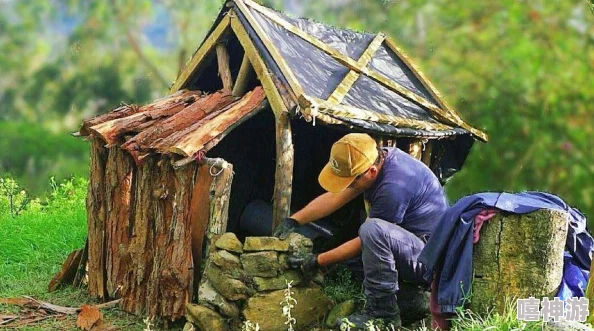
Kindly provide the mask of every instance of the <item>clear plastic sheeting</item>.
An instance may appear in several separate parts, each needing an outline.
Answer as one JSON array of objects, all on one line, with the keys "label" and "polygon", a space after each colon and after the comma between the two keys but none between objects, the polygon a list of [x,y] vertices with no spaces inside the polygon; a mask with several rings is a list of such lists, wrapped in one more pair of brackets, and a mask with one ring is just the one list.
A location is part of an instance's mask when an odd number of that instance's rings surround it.
[{"label": "clear plastic sheeting", "polygon": [[323,99],[327,99],[350,70],[345,67],[321,50],[268,19],[255,10],[251,10],[253,15],[278,50],[297,79],[306,94]]},{"label": "clear plastic sheeting", "polygon": [[439,123],[429,112],[382,85],[374,80],[366,76],[360,76],[343,100],[343,104],[373,111],[383,114],[394,115],[405,118],[420,120],[430,123]]},{"label": "clear plastic sheeting", "polygon": [[384,44],[378,50],[372,59],[370,64],[370,68],[380,73],[429,101],[432,103],[437,105],[437,103],[421,82],[402,60],[390,49]]}]

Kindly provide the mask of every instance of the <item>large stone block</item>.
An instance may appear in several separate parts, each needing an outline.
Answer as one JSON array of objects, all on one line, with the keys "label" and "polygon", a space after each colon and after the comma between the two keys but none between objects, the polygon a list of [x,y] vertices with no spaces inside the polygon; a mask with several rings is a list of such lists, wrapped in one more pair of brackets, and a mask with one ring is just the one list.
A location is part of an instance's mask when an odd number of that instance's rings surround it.
[{"label": "large stone block", "polygon": [[214,307],[223,315],[229,317],[235,317],[239,316],[240,312],[238,306],[233,302],[229,301],[215,290],[211,284],[209,280],[201,282],[198,292],[198,302],[208,304]]},{"label": "large stone block", "polygon": [[243,268],[246,273],[251,276],[268,277],[273,277],[277,276],[280,267],[278,259],[278,253],[273,251],[264,251],[266,252],[246,253],[242,254],[240,258]]},{"label": "large stone block", "polygon": [[292,254],[297,255],[302,255],[307,253],[311,253],[313,249],[313,244],[312,240],[300,234],[296,233],[291,233],[286,240],[289,245],[289,250]]},{"label": "large stone block", "polygon": [[489,308],[501,313],[505,307],[506,299],[536,297],[536,298],[551,297],[556,294],[559,285],[563,274],[563,258],[569,219],[569,215],[564,212],[551,210],[541,210],[532,213],[521,215],[500,213],[482,226],[479,242],[474,246],[473,257],[474,278],[473,276],[471,309],[480,313],[486,313]]},{"label": "large stone block", "polygon": [[289,250],[289,242],[280,239],[275,237],[247,237],[245,241],[244,248],[243,246],[244,251],[274,251],[285,252]]},{"label": "large stone block", "polygon": [[239,257],[225,250],[219,250],[211,255],[211,261],[215,264],[225,270],[241,269],[241,265]]},{"label": "large stone block", "polygon": [[301,274],[297,272],[292,270],[285,272],[281,273],[279,276],[271,278],[255,277],[253,278],[257,291],[263,291],[278,290],[286,288],[288,282],[291,282],[294,287],[302,282]]},{"label": "large stone block", "polygon": [[228,232],[222,235],[215,243],[215,247],[229,251],[237,253],[242,253],[243,251],[243,246],[234,233]]},{"label": "large stone block", "polygon": [[207,268],[205,273],[207,278],[210,282],[215,290],[227,299],[233,301],[247,298],[249,294],[254,292],[243,282],[234,278],[230,275],[226,273],[221,269],[211,264]]},{"label": "large stone block", "polygon": [[[284,291],[280,290],[267,293],[259,293],[247,300],[247,305],[243,312],[244,317],[254,323],[258,323],[261,330],[272,331],[285,331],[288,327],[283,323],[287,320],[282,314],[282,308],[280,304],[284,298]],[[297,302],[292,310],[292,315],[296,320],[296,330],[303,330],[314,323],[322,321],[327,312],[332,308],[332,302],[325,294],[322,288],[317,286],[310,288],[293,288],[293,297]]]},{"label": "large stone block", "polygon": [[193,324],[197,326],[199,330],[220,331],[227,331],[227,325],[224,319],[217,313],[209,308],[203,306],[192,304],[186,304],[186,316],[188,320]]}]

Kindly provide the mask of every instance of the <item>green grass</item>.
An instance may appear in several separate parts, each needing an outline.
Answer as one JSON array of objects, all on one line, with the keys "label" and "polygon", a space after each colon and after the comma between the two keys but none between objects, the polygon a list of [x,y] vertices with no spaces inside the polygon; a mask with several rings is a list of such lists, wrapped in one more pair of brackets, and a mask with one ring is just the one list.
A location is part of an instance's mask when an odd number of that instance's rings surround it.
[{"label": "green grass", "polygon": [[[0,263],[0,298],[21,297],[25,295],[54,304],[72,307],[78,307],[84,304],[94,304],[98,302],[90,297],[86,289],[66,287],[52,293],[47,292],[49,281],[59,271],[64,260],[71,251],[84,247],[87,231],[85,202],[87,182],[81,179],[73,179],[60,184],[51,183],[53,188],[47,201],[41,203],[37,201],[31,202],[28,208],[17,215],[12,215],[8,206],[7,192],[0,192]],[[104,320],[118,329],[141,330],[145,327],[142,318],[130,315],[117,309],[103,310],[105,316]],[[54,320],[50,319],[31,325],[21,330],[76,330],[76,315],[63,320]],[[22,309],[16,305],[0,305],[0,313],[17,313]]]}]

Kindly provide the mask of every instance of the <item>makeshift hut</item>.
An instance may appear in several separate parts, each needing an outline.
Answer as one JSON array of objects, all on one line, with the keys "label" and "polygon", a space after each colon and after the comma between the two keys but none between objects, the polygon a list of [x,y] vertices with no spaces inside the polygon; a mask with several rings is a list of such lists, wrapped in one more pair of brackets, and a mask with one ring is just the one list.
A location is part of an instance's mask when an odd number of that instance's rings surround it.
[{"label": "makeshift hut", "polygon": [[[233,0],[224,6],[205,39],[172,86],[169,95],[146,106],[127,105],[85,121],[79,133],[92,142],[90,185],[87,199],[89,236],[86,250],[88,258],[88,285],[90,294],[103,300],[122,298],[122,306],[126,311],[177,320],[184,314],[184,305],[195,296],[204,252],[212,235],[229,231],[240,232],[239,217],[249,202],[259,199],[273,203],[274,225],[322,192],[316,177],[327,160],[331,144],[347,132],[367,132],[384,145],[395,145],[422,160],[444,181],[462,167],[474,140],[487,141],[487,135],[469,125],[442,99],[436,90],[392,39],[381,33],[371,34],[336,28],[305,19],[295,19],[248,0]],[[342,208],[340,220],[357,219],[358,200]]]}]

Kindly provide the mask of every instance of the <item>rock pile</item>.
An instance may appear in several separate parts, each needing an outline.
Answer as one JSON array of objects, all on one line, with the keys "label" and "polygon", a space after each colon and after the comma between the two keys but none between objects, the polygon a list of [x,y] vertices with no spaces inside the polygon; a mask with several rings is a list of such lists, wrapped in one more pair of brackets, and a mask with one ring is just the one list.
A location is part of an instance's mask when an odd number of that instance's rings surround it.
[{"label": "rock pile", "polygon": [[248,320],[253,324],[259,324],[260,330],[273,331],[287,330],[286,317],[282,317],[282,308],[280,304],[284,297],[284,291],[287,287],[287,283],[291,282],[293,297],[297,302],[291,313],[296,322],[295,326],[297,330],[307,327],[313,323],[321,321],[332,307],[332,303],[320,285],[323,279],[321,273],[308,279],[299,271],[290,269],[286,259],[291,255],[300,255],[311,252],[313,246],[311,240],[298,234],[291,234],[285,241],[272,237],[247,237],[243,245],[233,233],[226,233],[214,241],[214,246],[211,250],[198,291],[198,304],[188,304],[186,308],[188,323],[185,329],[195,329],[209,331],[240,330],[243,321]]}]

